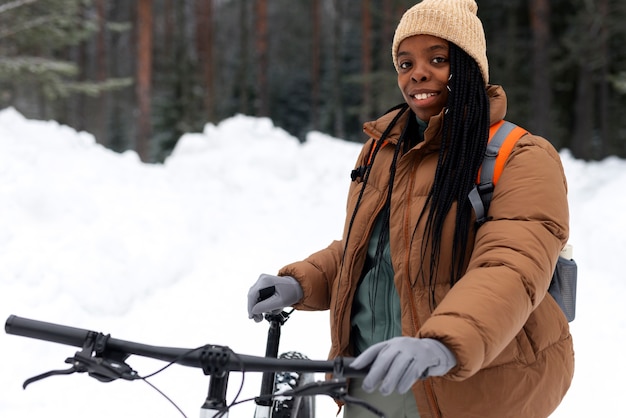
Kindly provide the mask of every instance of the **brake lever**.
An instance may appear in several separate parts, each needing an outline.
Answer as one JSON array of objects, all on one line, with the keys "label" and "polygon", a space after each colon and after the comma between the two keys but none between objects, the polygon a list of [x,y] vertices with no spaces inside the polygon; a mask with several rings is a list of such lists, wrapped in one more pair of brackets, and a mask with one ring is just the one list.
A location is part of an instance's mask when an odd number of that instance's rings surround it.
[{"label": "brake lever", "polygon": [[73,365],[70,368],[62,370],[54,370],[37,375],[26,380],[23,384],[24,390],[29,384],[52,376],[87,372],[89,376],[94,378],[102,382],[110,382],[117,379],[134,380],[142,378],[130,366],[123,362],[103,357],[94,356],[89,349],[85,349],[76,353],[74,357],[67,358],[64,362]]},{"label": "brake lever", "polygon": [[26,389],[27,386],[32,383],[52,376],[59,375],[68,375],[77,372],[77,369],[73,366],[68,369],[58,370],[54,370],[37,375],[32,377],[25,380],[23,384],[23,389]]},{"label": "brake lever", "polygon": [[74,357],[66,359],[66,363],[73,364],[73,368],[80,373],[87,372],[89,376],[94,378],[102,382],[110,382],[117,379],[134,380],[142,378],[129,365],[123,362],[104,357],[93,356],[82,351],[76,353]]},{"label": "brake lever", "polygon": [[317,381],[305,384],[305,385],[276,394],[282,396],[304,396],[327,395],[337,399],[336,396],[342,396],[342,392],[346,392],[346,380],[333,379],[332,380],[322,381]]},{"label": "brake lever", "polygon": [[276,394],[278,396],[283,396],[287,397],[294,396],[304,396],[327,395],[336,400],[356,405],[364,408],[375,415],[380,418],[386,418],[385,414],[365,401],[361,399],[348,395],[347,388],[347,381],[344,379],[333,379],[325,381],[318,381],[309,383],[299,387]]},{"label": "brake lever", "polygon": [[374,407],[370,404],[363,400],[347,394],[340,398],[344,403],[349,404],[353,404],[364,408],[376,416],[380,418],[386,418],[385,414],[381,411]]}]

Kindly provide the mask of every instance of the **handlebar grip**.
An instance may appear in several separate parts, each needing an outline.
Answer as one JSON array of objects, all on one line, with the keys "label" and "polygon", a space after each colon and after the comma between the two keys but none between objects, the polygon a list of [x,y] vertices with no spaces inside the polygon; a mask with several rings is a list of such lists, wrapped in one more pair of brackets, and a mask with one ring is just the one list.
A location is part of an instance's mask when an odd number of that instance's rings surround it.
[{"label": "handlebar grip", "polygon": [[5,332],[9,334],[21,336],[78,347],[82,347],[88,335],[93,331],[61,325],[19,317],[11,314],[6,321],[5,326]]}]

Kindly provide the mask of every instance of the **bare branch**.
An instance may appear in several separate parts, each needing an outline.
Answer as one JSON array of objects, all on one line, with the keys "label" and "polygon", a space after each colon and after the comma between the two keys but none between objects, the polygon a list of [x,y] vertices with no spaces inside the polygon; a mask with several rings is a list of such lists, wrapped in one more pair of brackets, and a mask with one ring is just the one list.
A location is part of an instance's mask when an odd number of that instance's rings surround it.
[{"label": "bare branch", "polygon": [[53,20],[53,18],[49,16],[44,16],[37,18],[25,23],[20,27],[9,29],[4,30],[0,31],[0,39],[12,36],[22,31],[32,29],[32,28],[44,25]]},{"label": "bare branch", "polygon": [[0,13],[2,13],[12,9],[27,5],[38,1],[40,0],[15,0],[15,1],[1,5],[0,6]]}]

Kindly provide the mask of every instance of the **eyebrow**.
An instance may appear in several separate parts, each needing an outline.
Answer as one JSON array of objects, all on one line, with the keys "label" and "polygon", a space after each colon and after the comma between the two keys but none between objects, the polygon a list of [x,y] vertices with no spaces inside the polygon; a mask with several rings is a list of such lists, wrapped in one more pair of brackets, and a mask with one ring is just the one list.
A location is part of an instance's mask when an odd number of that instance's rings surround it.
[{"label": "eyebrow", "polygon": [[[449,50],[448,46],[447,46],[443,44],[435,44],[425,49],[426,52],[431,52],[441,50],[447,51]],[[398,52],[397,56],[400,57],[405,55],[409,55],[411,54],[407,51],[398,51]]]}]

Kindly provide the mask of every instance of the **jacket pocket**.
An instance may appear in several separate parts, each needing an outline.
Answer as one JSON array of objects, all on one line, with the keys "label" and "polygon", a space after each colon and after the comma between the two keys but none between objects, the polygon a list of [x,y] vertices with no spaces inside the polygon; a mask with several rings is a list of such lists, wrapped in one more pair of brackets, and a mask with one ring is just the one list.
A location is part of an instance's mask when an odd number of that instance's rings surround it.
[{"label": "jacket pocket", "polygon": [[536,355],[533,349],[525,329],[522,329],[516,336],[494,360],[483,368],[485,369],[500,366],[507,364],[521,364],[525,365],[533,363],[536,359]]},{"label": "jacket pocket", "polygon": [[525,364],[533,364],[536,360],[536,354],[531,343],[525,328],[524,327],[516,337],[517,342],[520,352],[520,361]]}]

